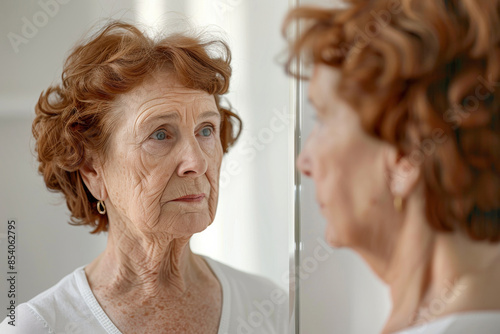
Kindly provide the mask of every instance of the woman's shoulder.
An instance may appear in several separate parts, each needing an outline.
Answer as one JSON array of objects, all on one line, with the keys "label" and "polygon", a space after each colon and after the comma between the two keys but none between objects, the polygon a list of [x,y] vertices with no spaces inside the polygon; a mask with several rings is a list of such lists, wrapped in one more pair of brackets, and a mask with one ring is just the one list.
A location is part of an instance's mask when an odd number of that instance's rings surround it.
[{"label": "woman's shoulder", "polygon": [[223,311],[221,319],[220,333],[274,333],[278,334],[287,333],[289,319],[288,312],[289,305],[288,300],[288,294],[280,287],[269,279],[261,276],[248,273],[219,262],[205,256],[203,256],[220,282],[223,290]]},{"label": "woman's shoulder", "polygon": [[465,312],[448,315],[425,324],[404,330],[394,334],[417,334],[421,333],[432,334],[467,334],[480,332],[482,334],[496,334],[500,333],[500,311],[479,311],[477,312]]},{"label": "woman's shoulder", "polygon": [[[91,311],[88,306],[83,294],[86,290],[84,285],[88,285],[85,276],[84,267],[80,267],[63,278],[53,286],[39,294],[27,302],[21,304],[16,307],[16,316],[15,327],[8,324],[9,318],[6,318],[0,327],[3,333],[3,329],[9,329],[9,333],[60,333],[58,332],[71,333],[76,327],[80,328],[82,323],[92,324],[93,316]],[[3,327],[5,322],[7,327]]]},{"label": "woman's shoulder", "polygon": [[285,291],[271,280],[265,277],[243,271],[237,269],[206,256],[202,256],[207,262],[218,277],[219,279],[224,278],[235,288],[245,288],[245,289],[259,294],[259,292],[269,292],[276,290]]},{"label": "woman's shoulder", "polygon": [[27,303],[31,305],[47,304],[48,303],[53,304],[57,304],[57,301],[66,296],[73,293],[78,291],[77,283],[77,279],[79,275],[84,274],[83,266],[76,269],[71,273],[65,276],[61,279],[54,285],[46,290],[40,293],[28,301]]},{"label": "woman's shoulder", "polygon": [[23,334],[27,333],[34,334],[42,334],[51,333],[47,323],[26,303],[23,303],[18,305],[15,309],[15,311],[10,313],[0,324],[0,333],[5,334]]},{"label": "woman's shoulder", "polygon": [[58,283],[29,300],[26,304],[38,313],[43,318],[50,323],[55,320],[55,316],[60,316],[61,312],[67,312],[77,307],[78,302],[81,298],[80,288],[81,280],[81,276],[85,275],[83,267],[79,267],[71,273],[62,278]]}]

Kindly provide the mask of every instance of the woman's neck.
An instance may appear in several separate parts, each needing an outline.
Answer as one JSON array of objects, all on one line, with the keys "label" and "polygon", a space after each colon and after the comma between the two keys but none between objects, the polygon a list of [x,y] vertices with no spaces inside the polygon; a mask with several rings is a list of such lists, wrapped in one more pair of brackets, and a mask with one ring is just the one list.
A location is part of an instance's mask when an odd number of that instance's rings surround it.
[{"label": "woman's neck", "polygon": [[104,288],[108,294],[116,294],[123,295],[131,292],[140,299],[148,300],[158,297],[180,297],[194,284],[210,274],[210,270],[201,258],[192,253],[189,246],[189,237],[178,237],[166,234],[155,233],[147,234],[132,230],[123,223],[110,224],[107,245],[105,251],[89,265],[85,269],[91,288]]},{"label": "woman's neck", "polygon": [[472,241],[462,233],[457,231],[452,233],[436,232],[425,219],[422,203],[408,203],[406,217],[385,272],[381,277],[390,286],[393,308],[382,334],[389,334],[409,327],[427,323],[437,318],[454,313],[478,310],[500,310],[500,288],[492,288],[487,282],[498,282],[500,276],[500,244]]}]

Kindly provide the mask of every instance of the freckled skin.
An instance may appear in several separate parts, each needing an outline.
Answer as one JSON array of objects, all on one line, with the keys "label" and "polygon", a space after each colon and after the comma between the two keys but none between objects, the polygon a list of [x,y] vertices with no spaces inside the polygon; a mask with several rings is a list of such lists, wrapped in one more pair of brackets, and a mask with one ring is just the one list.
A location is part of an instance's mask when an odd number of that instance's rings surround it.
[{"label": "freckled skin", "polygon": [[[191,235],[202,231],[212,223],[217,209],[219,172],[223,153],[220,138],[220,117],[214,97],[204,92],[183,87],[168,73],[161,71],[132,91],[119,97],[114,111],[120,114],[111,137],[108,151],[105,157],[93,156],[89,167],[81,173],[85,182],[95,198],[104,199],[110,223],[106,250],[85,269],[91,287],[99,303],[115,325],[124,333],[217,333],[222,306],[221,285],[204,260],[189,249],[189,242]],[[172,201],[186,195],[201,195],[196,202]]]}]

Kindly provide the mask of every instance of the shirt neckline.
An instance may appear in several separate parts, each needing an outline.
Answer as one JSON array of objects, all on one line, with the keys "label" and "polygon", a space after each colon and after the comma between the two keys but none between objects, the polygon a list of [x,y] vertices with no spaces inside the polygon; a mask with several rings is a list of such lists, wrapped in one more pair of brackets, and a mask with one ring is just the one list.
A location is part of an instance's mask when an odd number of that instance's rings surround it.
[{"label": "shirt neckline", "polygon": [[[91,289],[84,270],[85,266],[75,269],[75,277],[78,288],[85,302],[102,327],[110,334],[123,334],[114,324],[109,318],[96,299]],[[227,334],[228,332],[230,313],[231,308],[230,301],[230,293],[229,284],[226,277],[217,263],[209,257],[202,255],[200,255],[205,261],[218,280],[221,285],[222,293],[222,307],[219,325],[218,334]]]},{"label": "shirt neckline", "polygon": [[102,308],[96,299],[91,289],[87,278],[84,270],[85,266],[82,266],[75,271],[75,275],[78,288],[85,302],[93,314],[101,325],[106,331],[107,333],[114,334],[122,334],[120,330],[114,325]]},{"label": "shirt neckline", "polygon": [[229,284],[227,279],[217,262],[209,257],[208,256],[200,255],[205,261],[214,274],[221,284],[222,294],[223,299],[222,304],[221,316],[219,324],[218,334],[227,334],[229,329],[231,305],[231,293]]}]

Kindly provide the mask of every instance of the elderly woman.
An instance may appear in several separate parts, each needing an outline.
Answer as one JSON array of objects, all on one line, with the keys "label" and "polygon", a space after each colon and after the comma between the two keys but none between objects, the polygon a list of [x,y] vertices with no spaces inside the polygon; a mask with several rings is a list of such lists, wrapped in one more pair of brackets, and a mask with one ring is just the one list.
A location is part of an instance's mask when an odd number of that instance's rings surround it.
[{"label": "elderly woman", "polygon": [[317,122],[298,160],[298,166],[303,174],[315,180],[317,200],[327,221],[326,239],[333,247],[348,247],[359,253],[381,279],[389,285],[393,307],[382,333],[479,333],[483,334],[500,333],[500,89],[500,1],[443,0],[353,0],[343,9],[297,8],[288,15],[285,26],[298,21],[305,24],[305,29],[293,43],[287,68],[290,72],[300,55],[312,66],[308,96],[316,110]]},{"label": "elderly woman", "polygon": [[41,173],[48,188],[64,194],[74,224],[91,226],[94,233],[108,231],[107,248],[98,258],[64,278],[56,285],[26,303],[19,305],[16,327],[9,326],[6,319],[0,327],[1,332],[34,333],[283,333],[289,316],[285,293],[268,280],[238,271],[206,257],[192,253],[189,246],[191,236],[206,229],[214,220],[218,198],[219,172],[223,155],[238,137],[234,126],[242,122],[231,110],[220,105],[220,97],[228,91],[231,72],[229,50],[225,42],[178,34],[158,40],[149,39],[132,25],[114,21],[75,49],[65,63],[61,85],[52,87],[40,95],[33,127]]}]

